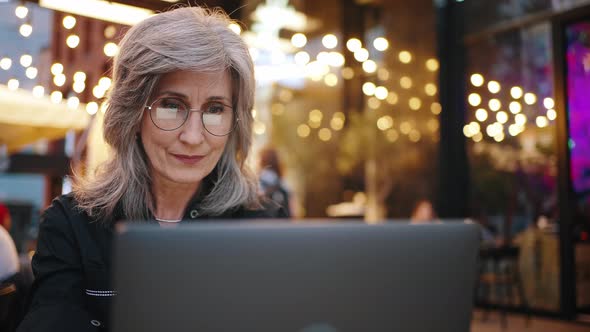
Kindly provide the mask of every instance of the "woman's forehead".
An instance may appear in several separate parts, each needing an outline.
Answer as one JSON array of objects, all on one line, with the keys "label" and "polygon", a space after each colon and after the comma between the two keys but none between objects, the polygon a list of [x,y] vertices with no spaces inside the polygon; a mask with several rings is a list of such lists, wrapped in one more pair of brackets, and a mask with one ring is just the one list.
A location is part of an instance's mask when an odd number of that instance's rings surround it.
[{"label": "woman's forehead", "polygon": [[207,98],[211,96],[216,96],[225,97],[231,100],[232,94],[231,88],[232,88],[230,76],[227,71],[214,73],[202,73],[190,71],[176,71],[162,75],[158,83],[155,93],[159,94],[167,92],[172,92],[184,95],[189,99],[195,99]]}]

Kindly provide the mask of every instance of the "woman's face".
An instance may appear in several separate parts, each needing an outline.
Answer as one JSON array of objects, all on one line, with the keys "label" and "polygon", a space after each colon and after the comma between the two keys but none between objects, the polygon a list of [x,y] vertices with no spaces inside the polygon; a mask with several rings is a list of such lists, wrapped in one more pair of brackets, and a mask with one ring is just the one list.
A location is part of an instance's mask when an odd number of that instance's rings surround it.
[{"label": "woman's face", "polygon": [[[163,100],[158,110],[145,110],[142,120],[141,129],[141,140],[150,163],[152,175],[155,183],[168,182],[183,185],[194,185],[198,186],[205,177],[212,172],[223,152],[229,136],[214,136],[205,130],[200,112],[189,112],[188,118],[184,124],[175,130],[163,130],[157,127],[152,119],[159,117],[160,121],[167,121],[171,115],[170,110],[176,109],[180,102],[193,110],[203,110],[208,109],[218,113],[223,109],[223,105],[233,105],[232,100],[231,81],[228,73],[221,74],[205,74],[186,71],[176,71],[162,76],[148,103],[150,105],[157,100]],[[214,115],[212,120],[206,117],[206,122],[210,123],[209,127],[217,124]],[[226,107],[225,112],[231,112],[231,108]]]}]

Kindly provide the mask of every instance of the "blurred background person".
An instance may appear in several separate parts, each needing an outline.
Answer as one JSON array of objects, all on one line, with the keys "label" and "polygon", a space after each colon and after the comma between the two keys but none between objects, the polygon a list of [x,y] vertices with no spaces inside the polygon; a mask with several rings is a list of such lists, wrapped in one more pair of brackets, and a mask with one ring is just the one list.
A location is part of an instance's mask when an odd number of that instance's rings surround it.
[{"label": "blurred background person", "polygon": [[441,222],[437,220],[438,217],[430,200],[424,199],[417,202],[413,210],[411,217],[411,224],[436,223]]},{"label": "blurred background person", "polygon": [[261,190],[265,196],[278,204],[287,212],[287,216],[291,218],[291,210],[290,205],[292,201],[290,192],[282,179],[283,179],[283,173],[282,168],[277,150],[274,147],[268,146],[261,150],[259,155],[260,159],[259,166],[259,184]]}]

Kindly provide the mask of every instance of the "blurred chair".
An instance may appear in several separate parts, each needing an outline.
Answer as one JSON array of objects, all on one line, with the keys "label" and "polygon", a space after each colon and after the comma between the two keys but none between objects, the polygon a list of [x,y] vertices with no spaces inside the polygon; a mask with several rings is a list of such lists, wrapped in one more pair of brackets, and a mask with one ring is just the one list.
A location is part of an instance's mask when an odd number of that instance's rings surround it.
[{"label": "blurred chair", "polygon": [[[476,296],[482,294],[483,299],[475,302],[484,309],[484,313],[483,320],[487,320],[490,308],[493,306],[499,308],[501,313],[501,324],[502,328],[506,328],[507,324],[506,314],[509,307],[515,308],[520,307],[526,315],[526,325],[529,326],[531,315],[527,300],[524,293],[524,290],[518,266],[519,248],[510,246],[505,246],[501,247],[480,248],[479,266],[479,275]],[[513,292],[516,287],[517,295]],[[490,264],[492,268],[487,268]]]}]

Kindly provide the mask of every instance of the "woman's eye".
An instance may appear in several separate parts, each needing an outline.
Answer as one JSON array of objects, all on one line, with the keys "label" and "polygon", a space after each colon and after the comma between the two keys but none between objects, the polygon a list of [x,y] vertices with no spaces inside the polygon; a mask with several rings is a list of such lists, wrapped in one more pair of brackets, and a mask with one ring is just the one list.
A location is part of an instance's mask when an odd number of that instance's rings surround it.
[{"label": "woman's eye", "polygon": [[206,107],[205,111],[210,114],[218,114],[223,112],[225,107],[221,104],[208,104]]},{"label": "woman's eye", "polygon": [[180,104],[178,101],[172,100],[163,100],[161,104],[161,106],[165,107],[166,108],[176,109],[180,108]]}]

